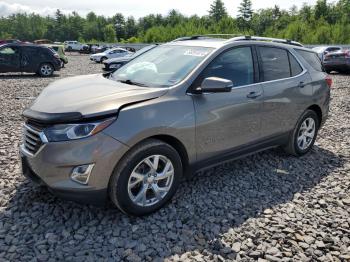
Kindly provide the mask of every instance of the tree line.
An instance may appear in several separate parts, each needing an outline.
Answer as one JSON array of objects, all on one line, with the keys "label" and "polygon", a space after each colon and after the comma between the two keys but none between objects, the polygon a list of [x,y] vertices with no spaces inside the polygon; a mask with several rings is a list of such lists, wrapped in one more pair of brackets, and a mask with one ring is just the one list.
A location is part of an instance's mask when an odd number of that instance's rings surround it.
[{"label": "tree line", "polygon": [[49,39],[53,41],[78,40],[82,42],[125,42],[129,43],[140,42],[166,42],[182,36],[205,34],[222,34],[255,35],[292,39],[307,44],[350,44],[350,0],[340,0],[331,3],[326,0],[318,0],[314,6],[305,4],[300,8],[293,6],[287,11],[276,5],[272,8],[261,9],[253,11],[251,0],[243,0],[238,9],[237,17],[230,17],[222,0],[214,0],[210,6],[207,16],[186,16],[175,10],[171,10],[167,15],[151,14],[136,20],[133,16],[126,17],[120,13],[116,13],[112,18],[90,12],[84,18],[76,12],[64,14],[58,9],[54,16],[48,16],[44,17],[37,14],[19,13],[4,17],[0,17],[0,39],[14,38],[26,41],[32,41],[38,39]]}]

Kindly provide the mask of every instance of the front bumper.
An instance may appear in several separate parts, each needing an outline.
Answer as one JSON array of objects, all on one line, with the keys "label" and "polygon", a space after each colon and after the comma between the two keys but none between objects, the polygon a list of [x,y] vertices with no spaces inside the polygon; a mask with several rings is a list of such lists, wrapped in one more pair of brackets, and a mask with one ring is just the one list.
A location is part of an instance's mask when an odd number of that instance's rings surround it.
[{"label": "front bumper", "polygon": [[[88,138],[71,141],[50,143],[44,144],[40,150],[34,155],[28,153],[23,145],[20,146],[20,153],[22,165],[22,174],[37,184],[45,186],[54,194],[64,199],[90,204],[103,204],[107,198],[108,183],[115,166],[128,149],[125,145],[105,134],[101,132],[93,136]],[[94,167],[91,172],[87,186],[71,180],[70,176],[74,167],[94,163]]]}]

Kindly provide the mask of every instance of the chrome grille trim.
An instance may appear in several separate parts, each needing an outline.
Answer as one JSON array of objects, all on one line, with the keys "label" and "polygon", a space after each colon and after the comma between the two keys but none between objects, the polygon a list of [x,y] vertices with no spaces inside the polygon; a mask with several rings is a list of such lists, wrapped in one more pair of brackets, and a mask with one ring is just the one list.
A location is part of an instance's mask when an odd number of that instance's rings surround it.
[{"label": "chrome grille trim", "polygon": [[27,124],[24,124],[23,144],[22,148],[27,154],[31,156],[35,156],[43,147],[48,141],[43,131],[41,130],[36,129]]}]

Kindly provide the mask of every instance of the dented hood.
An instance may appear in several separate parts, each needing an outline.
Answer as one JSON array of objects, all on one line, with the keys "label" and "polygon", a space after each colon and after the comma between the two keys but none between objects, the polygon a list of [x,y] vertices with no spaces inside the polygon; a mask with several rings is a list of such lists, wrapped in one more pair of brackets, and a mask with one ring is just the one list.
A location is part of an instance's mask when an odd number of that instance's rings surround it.
[{"label": "dented hood", "polygon": [[166,93],[168,89],[162,88],[142,87],[125,84],[112,80],[106,78],[100,74],[80,76],[63,79],[55,82],[46,87],[33,103],[30,108],[24,111],[23,115],[28,118],[41,122],[46,122],[51,123],[58,122],[77,121],[88,118],[117,113],[120,108],[127,105],[160,97]]}]

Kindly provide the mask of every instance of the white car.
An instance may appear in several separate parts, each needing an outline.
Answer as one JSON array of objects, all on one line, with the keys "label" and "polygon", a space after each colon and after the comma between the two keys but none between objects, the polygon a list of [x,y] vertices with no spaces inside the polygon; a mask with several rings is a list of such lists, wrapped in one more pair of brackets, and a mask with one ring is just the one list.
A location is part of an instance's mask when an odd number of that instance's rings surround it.
[{"label": "white car", "polygon": [[122,48],[111,48],[113,49],[109,49],[101,53],[94,54],[90,56],[90,60],[94,61],[98,63],[102,62],[107,59],[114,58],[124,57],[125,56],[132,53]]},{"label": "white car", "polygon": [[70,51],[80,51],[83,47],[84,45],[81,43],[77,41],[65,41],[64,44],[65,50]]}]

